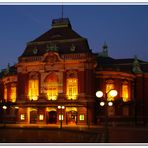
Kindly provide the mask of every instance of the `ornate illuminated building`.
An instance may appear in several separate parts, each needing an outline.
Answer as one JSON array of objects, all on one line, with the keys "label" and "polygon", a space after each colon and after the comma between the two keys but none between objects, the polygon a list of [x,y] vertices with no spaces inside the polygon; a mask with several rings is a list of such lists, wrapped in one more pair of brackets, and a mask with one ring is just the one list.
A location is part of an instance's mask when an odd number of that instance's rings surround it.
[{"label": "ornate illuminated building", "polygon": [[8,121],[19,123],[24,123],[28,124],[33,123],[39,124],[43,123],[50,124],[59,124],[60,120],[62,119],[63,124],[71,125],[72,124],[76,125],[95,124],[99,121],[104,114],[104,109],[98,105],[100,100],[95,96],[96,90],[102,90],[103,92],[107,92],[112,89],[116,89],[118,91],[118,95],[114,98],[107,96],[107,99],[114,102],[114,106],[108,107],[108,114],[111,118],[119,117],[134,118],[136,120],[146,121],[148,114],[147,108],[148,102],[148,91],[145,89],[148,88],[148,63],[140,60],[136,57],[132,59],[114,59],[109,57],[107,44],[105,43],[102,48],[102,52],[98,53],[93,53],[88,44],[87,39],[82,37],[73,30],[69,20],[61,18],[52,21],[52,28],[36,39],[28,43],[22,55],[18,59],[18,63],[13,66],[9,66],[0,72],[0,84],[1,114],[1,122]]}]

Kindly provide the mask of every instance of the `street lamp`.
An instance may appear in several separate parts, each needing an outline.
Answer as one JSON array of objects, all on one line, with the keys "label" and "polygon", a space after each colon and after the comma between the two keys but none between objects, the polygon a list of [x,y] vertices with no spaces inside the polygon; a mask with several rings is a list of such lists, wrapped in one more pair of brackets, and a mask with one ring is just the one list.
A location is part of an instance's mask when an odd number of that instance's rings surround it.
[{"label": "street lamp", "polygon": [[15,106],[15,109],[19,109],[19,107],[17,106]]},{"label": "street lamp", "polygon": [[63,117],[62,110],[65,109],[65,106],[58,106],[58,109],[60,109],[60,114],[59,118],[60,122],[60,129],[62,129],[62,123]]},{"label": "street lamp", "polygon": [[7,106],[4,105],[2,108],[5,110],[7,109]]},{"label": "street lamp", "polygon": [[104,101],[102,101],[100,102],[100,106],[105,107],[105,117],[104,132],[104,139],[105,137],[104,142],[108,142],[109,138],[108,122],[108,106],[111,106],[109,107],[113,106],[113,102],[109,101],[108,100],[107,95],[108,97],[108,93],[111,97],[113,97],[117,96],[118,92],[116,90],[112,89],[108,92],[107,93],[103,93],[102,91],[97,91],[96,94],[97,99],[98,98],[102,98],[104,95]]}]

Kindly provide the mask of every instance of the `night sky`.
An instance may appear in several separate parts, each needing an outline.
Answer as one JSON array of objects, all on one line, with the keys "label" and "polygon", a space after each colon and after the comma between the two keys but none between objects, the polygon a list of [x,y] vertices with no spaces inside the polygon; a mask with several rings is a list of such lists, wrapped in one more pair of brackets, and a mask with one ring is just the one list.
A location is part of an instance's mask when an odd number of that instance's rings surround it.
[{"label": "night sky", "polygon": [[[148,61],[148,5],[139,6],[135,5],[134,6],[120,5],[103,5],[105,6],[99,5],[64,5],[64,17],[68,17],[70,19],[73,29],[82,36],[88,39],[89,45],[93,52],[100,52],[102,48],[104,41],[107,42],[109,50],[109,55],[114,58],[132,58],[136,55],[143,60]],[[26,46],[26,43],[36,38],[51,28],[52,19],[56,19],[61,17],[61,5],[53,6],[55,5],[37,5],[35,6],[31,5],[27,6],[22,5],[16,6],[13,5],[9,6],[0,5],[0,66],[0,70],[6,67],[9,62],[11,66],[16,63],[17,63],[17,59],[23,52]]]}]

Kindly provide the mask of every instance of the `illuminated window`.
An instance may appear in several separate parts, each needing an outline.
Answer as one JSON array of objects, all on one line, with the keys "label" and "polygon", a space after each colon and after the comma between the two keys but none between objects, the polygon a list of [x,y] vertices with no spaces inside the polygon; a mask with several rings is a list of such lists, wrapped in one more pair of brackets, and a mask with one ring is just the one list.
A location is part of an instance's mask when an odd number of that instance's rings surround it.
[{"label": "illuminated window", "polygon": [[4,91],[4,98],[6,102],[7,100],[7,88],[5,86]]},{"label": "illuminated window", "polygon": [[123,84],[122,87],[122,97],[124,102],[130,101],[129,100],[128,88],[128,84]]},{"label": "illuminated window", "polygon": [[84,115],[80,115],[80,121],[83,121],[84,119]]},{"label": "illuminated window", "polygon": [[38,80],[29,80],[29,95],[28,93],[30,100],[37,100],[38,99],[39,91],[39,84]]},{"label": "illuminated window", "polygon": [[48,100],[56,100],[58,96],[58,79],[56,75],[52,73],[53,74],[50,74],[46,79],[46,83],[45,81],[46,85],[46,90],[48,98]]},{"label": "illuminated window", "polygon": [[44,119],[44,115],[42,114],[39,115],[39,120],[43,120]]},{"label": "illuminated window", "polygon": [[56,82],[51,82],[53,83],[49,83],[48,86],[47,92],[48,100],[56,100],[58,95],[58,87]]},{"label": "illuminated window", "polygon": [[25,114],[21,114],[20,117],[21,120],[25,120]]},{"label": "illuminated window", "polygon": [[13,103],[14,102],[16,101],[16,86],[11,86],[11,90],[10,99]]},{"label": "illuminated window", "polygon": [[60,114],[59,116],[59,120],[63,120],[63,115]]},{"label": "illuminated window", "polygon": [[114,99],[114,97],[111,97],[108,92],[112,89],[114,89],[114,85],[112,80],[108,81],[107,80],[106,89],[106,93],[108,93],[107,96],[107,100],[109,101],[113,101]]},{"label": "illuminated window", "polygon": [[68,78],[67,81],[67,95],[68,99],[73,99],[73,100],[77,99],[78,91],[78,82],[77,78]]}]

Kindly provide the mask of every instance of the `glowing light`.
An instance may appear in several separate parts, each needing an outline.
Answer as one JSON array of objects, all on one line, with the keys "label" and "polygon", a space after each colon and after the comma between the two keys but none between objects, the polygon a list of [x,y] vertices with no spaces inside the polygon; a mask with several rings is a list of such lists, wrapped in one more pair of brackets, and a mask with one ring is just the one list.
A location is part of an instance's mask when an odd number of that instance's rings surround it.
[{"label": "glowing light", "polygon": [[80,115],[80,121],[83,121],[84,119],[84,115]]},{"label": "glowing light", "polygon": [[39,91],[39,84],[38,80],[29,80],[29,92],[28,93],[30,100],[37,100],[38,99]]},{"label": "glowing light", "polygon": [[55,73],[51,73],[50,76],[49,74],[45,80],[46,91],[48,99],[49,100],[57,100],[58,94],[59,84],[57,83],[59,83],[57,75]]},{"label": "glowing light", "polygon": [[51,88],[47,90],[47,94],[48,100],[57,100],[58,94],[58,87],[53,88],[52,86]]},{"label": "glowing light", "polygon": [[58,109],[61,109],[61,106],[58,106]]},{"label": "glowing light", "polygon": [[113,102],[108,102],[108,106],[113,106]]},{"label": "glowing light", "polygon": [[114,99],[114,97],[110,95],[110,91],[114,89],[114,86],[113,81],[108,81],[106,85],[106,89],[107,97],[107,101],[113,101]]},{"label": "glowing light", "polygon": [[7,106],[5,106],[1,107],[5,110],[7,109]]},{"label": "glowing light", "polygon": [[63,120],[63,115],[59,115],[59,120]]},{"label": "glowing light", "polygon": [[77,99],[78,91],[78,82],[77,78],[68,78],[67,81],[67,96],[69,100],[76,100]]},{"label": "glowing light", "polygon": [[58,109],[65,109],[65,106],[58,106]]},{"label": "glowing light", "polygon": [[100,102],[100,106],[104,106],[105,104],[105,102]]},{"label": "glowing light", "polygon": [[6,102],[7,100],[7,88],[5,86],[4,91],[4,98]]},{"label": "glowing light", "polygon": [[11,86],[11,90],[10,99],[13,103],[14,102],[16,101],[16,87],[15,86]]},{"label": "glowing light", "polygon": [[25,120],[25,115],[23,114],[21,114],[20,117],[21,120]]},{"label": "glowing light", "polygon": [[128,85],[127,84],[123,84],[122,87],[122,97],[124,102],[130,101],[129,100],[128,87]]},{"label": "glowing light", "polygon": [[109,93],[110,96],[113,97],[117,96],[118,92],[115,90],[110,90]]},{"label": "glowing light", "polygon": [[101,91],[97,91],[96,94],[97,97],[100,98],[103,96],[103,92]]},{"label": "glowing light", "polygon": [[42,114],[39,115],[39,120],[44,120],[44,115]]},{"label": "glowing light", "polygon": [[17,107],[16,105],[15,109],[19,109],[18,105]]}]

